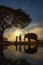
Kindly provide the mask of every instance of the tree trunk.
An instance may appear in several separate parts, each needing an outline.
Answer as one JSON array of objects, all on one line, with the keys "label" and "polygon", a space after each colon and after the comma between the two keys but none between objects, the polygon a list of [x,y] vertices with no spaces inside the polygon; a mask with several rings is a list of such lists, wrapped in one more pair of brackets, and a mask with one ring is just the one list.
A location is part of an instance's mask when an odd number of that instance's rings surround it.
[{"label": "tree trunk", "polygon": [[4,30],[2,30],[1,35],[0,42],[1,40],[0,48],[1,58],[3,63],[4,54],[3,56],[3,36]]}]

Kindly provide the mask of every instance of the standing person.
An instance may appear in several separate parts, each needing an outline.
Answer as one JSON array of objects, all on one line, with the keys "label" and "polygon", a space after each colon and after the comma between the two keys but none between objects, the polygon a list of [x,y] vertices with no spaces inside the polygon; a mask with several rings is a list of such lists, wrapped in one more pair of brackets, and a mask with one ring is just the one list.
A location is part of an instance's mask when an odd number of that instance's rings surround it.
[{"label": "standing person", "polygon": [[18,36],[16,36],[16,43],[18,40]]},{"label": "standing person", "polygon": [[16,36],[16,52],[18,50],[17,46],[18,36]]},{"label": "standing person", "polygon": [[19,50],[21,53],[21,35],[20,33],[19,39],[20,43]]},{"label": "standing person", "polygon": [[21,35],[20,33],[19,40],[21,43]]}]

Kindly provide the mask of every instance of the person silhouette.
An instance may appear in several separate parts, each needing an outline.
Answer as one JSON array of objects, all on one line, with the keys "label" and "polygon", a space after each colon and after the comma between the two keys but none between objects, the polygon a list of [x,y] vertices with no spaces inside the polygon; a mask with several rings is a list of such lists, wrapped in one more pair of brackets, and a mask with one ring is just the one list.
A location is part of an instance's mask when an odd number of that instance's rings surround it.
[{"label": "person silhouette", "polygon": [[18,36],[16,36],[16,43],[18,40]]},{"label": "person silhouette", "polygon": [[21,35],[20,33],[19,40],[21,43]]},{"label": "person silhouette", "polygon": [[19,39],[20,43],[19,50],[21,53],[21,35],[20,33]]},{"label": "person silhouette", "polygon": [[[18,36],[16,36],[16,43],[17,43],[18,40]],[[16,45],[16,52],[18,50],[17,45],[17,44]]]}]

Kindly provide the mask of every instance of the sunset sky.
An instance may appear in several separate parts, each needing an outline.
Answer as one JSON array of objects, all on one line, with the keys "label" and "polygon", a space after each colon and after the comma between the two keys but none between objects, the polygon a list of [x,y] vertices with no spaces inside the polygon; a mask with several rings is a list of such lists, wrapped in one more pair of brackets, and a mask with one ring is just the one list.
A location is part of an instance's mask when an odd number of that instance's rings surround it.
[{"label": "sunset sky", "polygon": [[[24,10],[22,11],[24,11],[28,14],[30,14],[31,19],[32,17],[32,22],[30,24],[27,28],[24,29],[26,30],[20,30],[20,32],[23,31],[22,34],[23,36],[24,32],[27,33],[28,32],[32,32],[37,34],[39,39],[43,39],[43,0],[0,0],[0,5],[2,5],[13,8],[13,9],[17,9],[20,8]],[[13,32],[16,30],[14,28],[10,28],[12,29],[6,31],[4,34],[4,36],[8,38],[8,36],[10,40],[15,40],[14,39],[14,34]],[[12,33],[13,33],[13,35],[11,34]],[[11,38],[12,38],[13,39],[11,39]]]}]

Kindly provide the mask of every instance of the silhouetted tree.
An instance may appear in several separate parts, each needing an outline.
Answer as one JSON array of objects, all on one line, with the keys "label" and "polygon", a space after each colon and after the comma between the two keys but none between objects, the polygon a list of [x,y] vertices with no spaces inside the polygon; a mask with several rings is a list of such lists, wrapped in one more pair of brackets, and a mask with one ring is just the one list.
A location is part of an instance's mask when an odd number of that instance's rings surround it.
[{"label": "silhouetted tree", "polygon": [[[0,7],[0,41],[3,42],[3,36],[4,30],[12,26],[23,28],[27,27],[31,21],[31,19],[29,15],[28,15],[23,11],[21,10],[23,9],[13,9],[9,7],[1,6]],[[2,45],[2,49],[3,49],[3,43]],[[3,52],[4,51],[2,51],[2,52]]]},{"label": "silhouetted tree", "polygon": [[8,7],[2,6],[0,6],[0,31],[1,39],[3,39],[2,36],[3,38],[3,33],[5,29],[11,27],[9,26],[13,26],[23,28],[27,27],[31,21],[31,19],[28,14],[27,14],[23,11],[21,10],[23,9],[13,9]]}]

